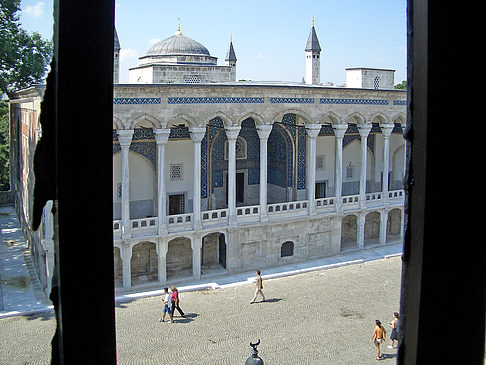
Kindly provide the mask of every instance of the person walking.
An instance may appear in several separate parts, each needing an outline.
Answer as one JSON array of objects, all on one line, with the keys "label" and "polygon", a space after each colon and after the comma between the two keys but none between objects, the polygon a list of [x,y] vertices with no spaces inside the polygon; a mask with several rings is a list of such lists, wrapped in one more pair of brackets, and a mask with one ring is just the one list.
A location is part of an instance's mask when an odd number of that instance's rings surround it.
[{"label": "person walking", "polygon": [[171,296],[172,306],[172,310],[173,314],[175,314],[175,310],[176,308],[183,319],[186,316],[180,307],[180,300],[179,296],[178,289],[173,286],[170,287],[170,288],[172,292]]},{"label": "person walking", "polygon": [[379,360],[381,359],[380,346],[383,341],[385,341],[386,331],[379,320],[375,320],[375,327],[373,333],[371,337],[370,342],[374,340],[374,343],[377,355],[375,359],[375,360]]},{"label": "person walking", "polygon": [[165,320],[166,313],[168,313],[170,319],[169,322],[172,323],[173,321],[172,309],[171,300],[171,295],[167,287],[165,287],[164,290],[164,299],[163,297],[162,301],[164,304],[162,318],[158,320],[163,323]]},{"label": "person walking", "polygon": [[394,319],[390,322],[390,325],[392,329],[390,336],[391,342],[392,340],[391,347],[390,345],[386,347],[393,349],[394,347],[395,349],[394,343],[396,340],[397,344],[397,348],[398,346],[399,338],[398,334],[399,322],[399,314],[398,312],[394,312],[393,315]]},{"label": "person walking", "polygon": [[251,304],[255,303],[255,301],[257,297],[258,294],[261,294],[262,298],[261,302],[263,302],[265,301],[265,297],[263,291],[262,292],[263,286],[262,282],[261,271],[259,270],[256,271],[257,276],[256,283],[256,289],[255,294],[253,298],[250,303]]}]

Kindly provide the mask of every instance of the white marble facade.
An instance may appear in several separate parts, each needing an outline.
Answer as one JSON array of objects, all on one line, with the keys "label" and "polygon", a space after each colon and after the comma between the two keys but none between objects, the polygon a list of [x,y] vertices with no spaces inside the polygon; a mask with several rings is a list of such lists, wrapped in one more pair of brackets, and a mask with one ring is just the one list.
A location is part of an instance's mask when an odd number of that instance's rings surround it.
[{"label": "white marble facade", "polygon": [[405,145],[404,138],[406,93],[398,90],[364,90],[296,85],[234,83],[207,85],[117,85],[114,91],[114,213],[115,257],[119,282],[125,288],[132,287],[132,278],[165,283],[176,278],[193,277],[219,272],[238,272],[335,255],[344,250],[361,249],[374,244],[385,244],[398,241],[403,233],[403,192],[401,184],[404,173]]}]

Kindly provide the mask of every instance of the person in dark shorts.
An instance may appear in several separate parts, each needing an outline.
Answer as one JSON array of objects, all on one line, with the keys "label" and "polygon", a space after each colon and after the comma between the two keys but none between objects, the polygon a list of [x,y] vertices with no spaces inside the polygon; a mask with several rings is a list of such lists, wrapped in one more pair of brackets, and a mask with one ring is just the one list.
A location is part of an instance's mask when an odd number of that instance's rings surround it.
[{"label": "person in dark shorts", "polygon": [[[393,315],[394,319],[390,322],[390,325],[392,329],[390,336],[390,340],[392,341],[391,346],[386,346],[389,348],[395,348],[398,347],[399,337],[398,333],[399,323],[399,313],[394,311]],[[397,342],[397,346],[395,347],[395,341]]]}]

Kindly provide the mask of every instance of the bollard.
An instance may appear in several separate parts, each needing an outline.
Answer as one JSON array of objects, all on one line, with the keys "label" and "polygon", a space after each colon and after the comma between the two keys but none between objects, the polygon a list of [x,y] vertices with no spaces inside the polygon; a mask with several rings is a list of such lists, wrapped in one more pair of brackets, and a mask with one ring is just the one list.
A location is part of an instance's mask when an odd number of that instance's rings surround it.
[{"label": "bollard", "polygon": [[257,343],[254,344],[250,342],[250,346],[253,348],[252,353],[252,355],[246,360],[245,365],[264,365],[264,363],[262,359],[258,356],[258,351],[256,347],[260,344],[260,338]]}]

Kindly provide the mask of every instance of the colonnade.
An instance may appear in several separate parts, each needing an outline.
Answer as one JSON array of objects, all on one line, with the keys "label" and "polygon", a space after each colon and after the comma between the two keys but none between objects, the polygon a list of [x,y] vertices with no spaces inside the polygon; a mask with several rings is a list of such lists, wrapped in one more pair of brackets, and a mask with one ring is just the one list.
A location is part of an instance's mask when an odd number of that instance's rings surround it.
[{"label": "colonnade", "polygon": [[[157,170],[157,211],[158,219],[157,232],[160,237],[167,234],[166,196],[165,175],[166,170],[165,151],[169,139],[170,129],[153,129],[157,146],[158,159]],[[130,224],[129,171],[128,154],[134,130],[117,130],[121,151],[121,172],[122,178],[121,201],[121,239],[128,239],[132,238]],[[201,221],[201,142],[205,135],[207,129],[203,127],[189,128],[190,136],[193,142],[193,229],[197,231],[202,228]],[[228,224],[236,227],[236,141],[240,132],[241,126],[224,127],[228,141]],[[307,179],[306,187],[309,204],[309,215],[317,215],[315,195],[317,138],[321,129],[321,124],[307,124],[305,128],[308,136]],[[259,218],[261,222],[267,221],[267,144],[273,125],[258,125],[256,129],[260,143],[260,155]],[[343,140],[348,124],[337,124],[332,126],[335,137],[335,205],[337,214],[342,214],[343,151]],[[371,128],[371,124],[357,124],[361,140],[361,166],[359,198],[361,208],[365,208],[366,201],[367,161],[367,141]],[[382,200],[386,208],[388,198],[388,186],[390,146],[390,137],[395,124],[379,124],[384,138]]]}]

